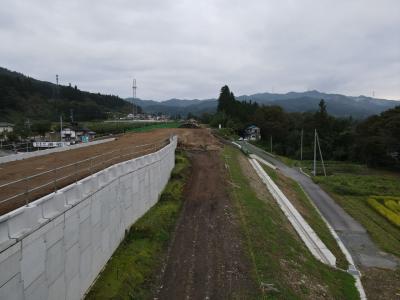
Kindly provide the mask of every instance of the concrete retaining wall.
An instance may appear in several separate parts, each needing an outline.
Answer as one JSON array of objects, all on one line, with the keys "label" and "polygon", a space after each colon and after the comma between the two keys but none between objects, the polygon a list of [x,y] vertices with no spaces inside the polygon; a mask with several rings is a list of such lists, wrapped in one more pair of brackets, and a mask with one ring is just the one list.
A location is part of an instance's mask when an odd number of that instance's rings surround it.
[{"label": "concrete retaining wall", "polygon": [[72,150],[84,147],[100,144],[108,142],[113,141],[116,139],[114,138],[109,138],[107,139],[99,140],[87,143],[82,143],[65,147],[61,147],[31,152],[27,152],[9,155],[1,157],[0,158],[0,164],[3,163],[20,160],[26,159],[28,158],[41,156],[57,152]]},{"label": "concrete retaining wall", "polygon": [[175,162],[175,150],[178,138],[174,137],[170,144],[157,152],[114,165],[91,176],[0,217],[0,299],[81,299],[122,240],[127,229],[152,206],[157,202],[160,194],[167,183]]}]

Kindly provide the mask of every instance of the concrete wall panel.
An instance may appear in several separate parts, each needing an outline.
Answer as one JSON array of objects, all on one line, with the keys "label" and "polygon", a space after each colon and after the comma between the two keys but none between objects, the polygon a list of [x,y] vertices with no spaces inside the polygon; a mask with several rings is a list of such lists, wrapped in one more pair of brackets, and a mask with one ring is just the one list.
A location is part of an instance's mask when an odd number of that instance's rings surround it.
[{"label": "concrete wall panel", "polygon": [[65,277],[66,283],[68,283],[73,280],[73,278],[79,275],[80,255],[79,243],[75,243],[70,249],[66,250],[65,265]]},{"label": "concrete wall panel", "polygon": [[45,268],[46,266],[46,278],[50,286],[50,284],[51,284],[63,273],[65,264],[65,248],[62,240],[60,240],[48,249],[46,255]]},{"label": "concrete wall panel", "polygon": [[66,291],[65,281],[65,277],[64,274],[61,274],[55,281],[55,282],[49,285],[48,296],[47,300],[60,299],[65,299]]},{"label": "concrete wall panel", "polygon": [[157,152],[125,162],[119,163],[12,212],[0,217],[0,299],[81,299],[122,240],[126,230],[152,206],[156,203],[161,192],[168,180],[174,164],[174,154],[177,142],[175,137],[170,144]]},{"label": "concrete wall panel", "polygon": [[21,243],[17,243],[0,254],[0,287],[5,284],[19,273],[21,269],[20,262],[22,257],[21,250]]},{"label": "concrete wall panel", "polygon": [[2,286],[0,288],[0,299],[15,300],[23,300],[24,298],[24,293],[23,284],[21,280],[21,273],[19,273]]},{"label": "concrete wall panel", "polygon": [[24,246],[24,241],[22,244],[21,274],[24,282],[24,288],[26,288],[36,280],[39,276],[44,275],[45,271],[46,253],[46,246],[42,236],[37,239],[28,245]]},{"label": "concrete wall panel", "polygon": [[25,299],[34,300],[40,300],[47,299],[48,297],[48,283],[47,285],[45,274],[41,274],[29,287],[25,289],[24,293],[25,295]]}]

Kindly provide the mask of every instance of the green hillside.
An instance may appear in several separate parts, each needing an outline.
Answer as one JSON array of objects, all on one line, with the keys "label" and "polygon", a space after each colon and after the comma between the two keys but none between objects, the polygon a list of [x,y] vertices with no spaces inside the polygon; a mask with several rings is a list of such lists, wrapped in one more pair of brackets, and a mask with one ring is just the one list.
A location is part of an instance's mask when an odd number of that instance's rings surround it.
[{"label": "green hillside", "polygon": [[78,121],[86,121],[98,119],[106,119],[108,114],[120,113],[127,114],[133,109],[130,103],[116,96],[92,93],[79,90],[76,86],[70,86],[56,85],[52,83],[37,80],[16,72],[13,72],[0,67],[0,121],[16,122],[22,119],[28,118],[32,120],[50,120],[55,121],[59,119],[60,113],[65,117],[70,116],[70,111],[73,110],[74,119]]}]

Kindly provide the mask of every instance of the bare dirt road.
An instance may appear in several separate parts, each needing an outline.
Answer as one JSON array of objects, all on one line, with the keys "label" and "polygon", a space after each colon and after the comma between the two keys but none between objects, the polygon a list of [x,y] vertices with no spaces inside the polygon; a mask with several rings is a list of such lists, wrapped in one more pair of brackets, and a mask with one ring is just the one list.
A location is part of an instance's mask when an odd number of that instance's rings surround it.
[{"label": "bare dirt road", "polygon": [[[29,159],[0,164],[0,216],[1,215],[19,207],[40,197],[49,194],[55,190],[65,186],[118,162],[126,160],[152,152],[165,145],[165,141],[173,134],[178,134],[180,143],[187,149],[202,149],[215,147],[213,142],[208,141],[210,137],[210,132],[206,129],[173,129],[160,129],[149,132],[137,133],[131,133],[120,136],[114,141],[98,145],[90,146],[78,149],[65,151]],[[70,164],[98,156],[103,155],[92,161],[88,161],[81,163],[77,166],[68,167],[38,176],[32,179],[1,187],[3,185],[30,176],[41,173]],[[36,191],[25,194],[27,190],[33,189],[42,185],[46,185]],[[16,198],[6,201],[5,200],[18,194],[22,194]],[[142,147],[137,146],[145,144],[148,146]],[[54,179],[58,180],[54,183]]]},{"label": "bare dirt road", "polygon": [[[192,174],[185,189],[185,201],[181,217],[180,216],[161,280],[160,287],[155,296],[158,299],[246,299],[253,298],[257,293],[257,288],[251,278],[250,265],[244,254],[240,236],[239,221],[236,216],[232,201],[229,197],[226,187],[227,183],[226,172],[219,151],[189,151],[192,165]],[[214,145],[205,144],[209,147]]]}]

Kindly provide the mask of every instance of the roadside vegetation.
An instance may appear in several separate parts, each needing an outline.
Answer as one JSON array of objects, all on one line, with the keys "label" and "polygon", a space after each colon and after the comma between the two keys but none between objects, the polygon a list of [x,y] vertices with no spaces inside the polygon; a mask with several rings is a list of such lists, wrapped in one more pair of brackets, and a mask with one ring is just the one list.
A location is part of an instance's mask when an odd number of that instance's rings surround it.
[{"label": "roadside vegetation", "polygon": [[158,203],[154,206],[130,228],[121,244],[108,262],[104,270],[100,273],[99,277],[87,295],[85,299],[150,299],[153,291],[156,280],[156,272],[160,267],[164,256],[183,202],[183,191],[184,185],[189,173],[189,162],[186,156],[182,153],[177,153],[175,167],[171,174],[171,178],[163,192]]},{"label": "roadside vegetation", "polygon": [[223,153],[226,163],[229,168],[230,179],[232,183],[231,192],[239,213],[246,249],[254,268],[254,276],[263,292],[263,298],[274,299],[358,299],[359,295],[354,285],[354,278],[347,273],[327,266],[315,259],[302,242],[291,227],[277,204],[269,194],[264,195],[261,200],[248,178],[248,174],[244,174],[242,155],[239,150],[226,146]]}]

